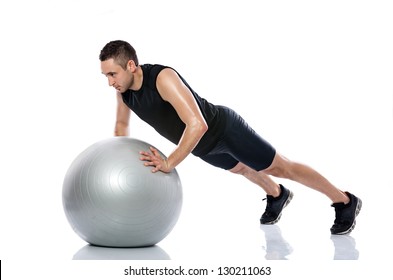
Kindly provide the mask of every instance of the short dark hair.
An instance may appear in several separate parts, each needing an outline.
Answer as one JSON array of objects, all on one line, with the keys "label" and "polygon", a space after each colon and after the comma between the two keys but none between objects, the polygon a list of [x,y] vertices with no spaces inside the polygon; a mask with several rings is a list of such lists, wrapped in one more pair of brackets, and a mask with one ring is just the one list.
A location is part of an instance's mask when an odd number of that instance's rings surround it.
[{"label": "short dark hair", "polygon": [[140,65],[139,64],[137,55],[135,50],[128,42],[120,40],[114,40],[116,41],[111,41],[105,45],[103,49],[101,51],[99,57],[100,61],[105,61],[109,59],[114,59],[115,62],[125,69],[127,64],[129,60],[133,60],[136,66]]}]

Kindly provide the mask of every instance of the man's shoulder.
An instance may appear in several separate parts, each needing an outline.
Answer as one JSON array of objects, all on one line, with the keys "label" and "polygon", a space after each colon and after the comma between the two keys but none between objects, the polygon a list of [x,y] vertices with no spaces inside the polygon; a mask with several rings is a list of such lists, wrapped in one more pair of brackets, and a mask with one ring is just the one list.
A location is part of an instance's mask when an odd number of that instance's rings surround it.
[{"label": "man's shoulder", "polygon": [[157,70],[161,70],[167,68],[172,68],[170,67],[165,65],[159,64],[155,64],[145,63],[147,64],[142,64],[141,66],[143,70],[149,70],[147,71]]},{"label": "man's shoulder", "polygon": [[148,76],[152,76],[157,77],[160,72],[165,69],[172,69],[171,67],[160,64],[142,64],[141,67],[144,73],[144,75]]}]

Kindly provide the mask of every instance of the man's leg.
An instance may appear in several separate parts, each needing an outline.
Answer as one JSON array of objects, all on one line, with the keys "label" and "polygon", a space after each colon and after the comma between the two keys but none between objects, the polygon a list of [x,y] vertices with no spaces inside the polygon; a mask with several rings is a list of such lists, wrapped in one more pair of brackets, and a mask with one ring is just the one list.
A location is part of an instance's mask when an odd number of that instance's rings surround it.
[{"label": "man's leg", "polygon": [[346,204],[349,202],[349,199],[345,192],[342,191],[337,188],[324,177],[316,171],[310,167],[306,165],[288,160],[288,159],[277,153],[276,154],[272,163],[268,168],[264,170],[259,172],[261,177],[264,177],[266,174],[295,181],[320,192],[324,194],[331,199],[332,203],[337,203],[342,202]]},{"label": "man's leg", "polygon": [[362,202],[359,198],[348,192],[344,192],[338,189],[319,173],[306,165],[291,161],[277,153],[276,154],[272,163],[268,168],[258,172],[241,163],[239,163],[233,168],[230,171],[244,176],[264,189],[267,194],[267,206],[265,212],[261,218],[261,224],[271,224],[275,223],[280,219],[282,210],[290,201],[294,194],[281,185],[277,185],[268,175],[292,180],[307,186],[324,194],[332,200],[336,213],[336,217],[333,225],[330,230],[332,234],[346,234],[351,232],[355,226],[356,222],[356,217],[359,213],[362,206]]},{"label": "man's leg", "polygon": [[280,189],[279,185],[272,180],[271,177],[266,174],[262,172],[258,172],[242,163],[239,162],[235,167],[229,170],[230,172],[242,175],[248,179],[252,182],[256,184],[260,187],[265,191],[267,195],[272,195],[270,196],[276,197],[280,195]]}]

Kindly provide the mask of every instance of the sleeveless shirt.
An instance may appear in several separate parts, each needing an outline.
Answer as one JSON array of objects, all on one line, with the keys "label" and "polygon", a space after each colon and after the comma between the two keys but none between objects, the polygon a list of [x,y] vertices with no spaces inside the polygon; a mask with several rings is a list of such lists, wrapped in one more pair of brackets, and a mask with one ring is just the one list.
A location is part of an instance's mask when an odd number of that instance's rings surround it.
[{"label": "sleeveless shirt", "polygon": [[[185,129],[185,125],[181,120],[174,108],[171,104],[163,99],[159,93],[156,84],[158,74],[164,69],[171,67],[155,64],[145,64],[141,66],[143,73],[143,80],[141,88],[135,91],[129,89],[122,94],[123,102],[144,121],[150,125],[161,135],[173,143],[178,144]],[[179,76],[179,77],[192,93],[208,126],[208,129],[192,152],[195,156],[202,156],[207,154],[217,143],[225,128],[224,120],[220,115],[219,106],[216,106],[198,95],[188,84],[182,76],[172,68]]]}]

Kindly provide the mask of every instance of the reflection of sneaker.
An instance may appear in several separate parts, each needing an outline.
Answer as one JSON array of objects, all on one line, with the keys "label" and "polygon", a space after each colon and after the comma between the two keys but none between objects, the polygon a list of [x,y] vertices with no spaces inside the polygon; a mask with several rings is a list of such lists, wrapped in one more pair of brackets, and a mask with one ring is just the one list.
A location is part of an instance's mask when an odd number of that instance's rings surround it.
[{"label": "reflection of sneaker", "polygon": [[293,252],[293,248],[291,246],[283,237],[280,229],[278,225],[260,225],[260,229],[264,231],[266,243],[266,247],[262,246],[266,253],[265,258],[268,260],[286,260],[289,255]]},{"label": "reflection of sneaker", "polygon": [[358,198],[352,194],[348,192],[346,192],[351,201],[347,204],[341,203],[335,203],[331,206],[335,208],[336,216],[334,223],[330,230],[332,234],[347,234],[351,232],[354,228],[356,224],[356,217],[359,213],[361,209],[362,205],[362,201]]},{"label": "reflection of sneaker", "polygon": [[284,187],[285,186],[280,185],[281,192],[279,196],[275,198],[275,197],[268,195],[266,197],[267,203],[265,211],[261,217],[260,219],[260,223],[263,224],[273,224],[279,221],[280,218],[282,213],[283,208],[288,205],[288,204],[291,200],[293,196],[293,193],[289,190]]},{"label": "reflection of sneaker", "polygon": [[356,242],[354,238],[349,235],[331,235],[331,239],[334,245],[334,260],[357,260],[359,257],[359,252],[356,248]]}]

